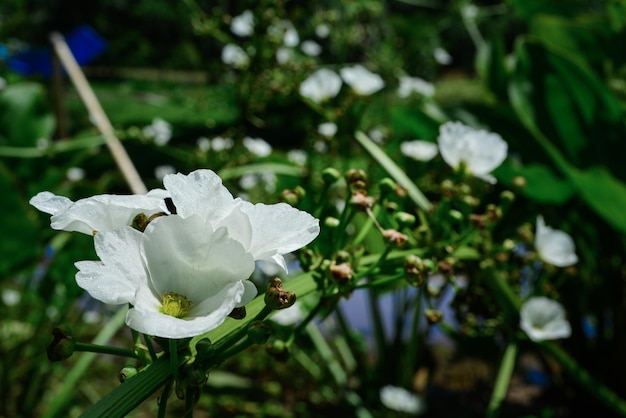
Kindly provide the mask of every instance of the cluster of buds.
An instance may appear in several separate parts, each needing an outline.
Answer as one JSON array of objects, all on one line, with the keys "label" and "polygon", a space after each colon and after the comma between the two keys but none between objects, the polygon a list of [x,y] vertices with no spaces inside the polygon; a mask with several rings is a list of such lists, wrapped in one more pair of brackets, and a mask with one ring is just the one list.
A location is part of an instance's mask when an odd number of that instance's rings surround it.
[{"label": "cluster of buds", "polygon": [[429,264],[419,257],[414,255],[410,255],[405,258],[405,263],[404,268],[406,280],[412,285],[416,287],[420,287],[424,285],[426,281],[428,275],[431,270],[431,266]]}]

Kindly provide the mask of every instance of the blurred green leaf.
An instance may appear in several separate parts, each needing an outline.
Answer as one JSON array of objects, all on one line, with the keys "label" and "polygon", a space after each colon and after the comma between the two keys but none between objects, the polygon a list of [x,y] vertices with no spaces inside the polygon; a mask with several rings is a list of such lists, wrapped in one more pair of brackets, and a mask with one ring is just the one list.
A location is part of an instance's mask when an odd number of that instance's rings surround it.
[{"label": "blurred green leaf", "polygon": [[508,71],[506,67],[506,60],[504,43],[501,38],[493,38],[488,41],[483,43],[476,56],[476,65],[477,71],[489,90],[493,92],[497,97],[502,98],[507,97]]},{"label": "blurred green leaf", "polygon": [[54,116],[49,112],[43,87],[39,84],[31,82],[10,84],[0,92],[0,143],[17,146],[34,146],[39,138],[50,138],[55,128]]},{"label": "blurred green leaf", "polygon": [[391,110],[391,119],[394,135],[399,136],[405,136],[412,139],[417,138],[415,139],[433,138],[437,136],[440,123],[436,121],[424,113],[416,106],[402,105],[404,106],[393,106]]},{"label": "blurred green leaf", "polygon": [[521,194],[535,201],[548,204],[562,204],[569,200],[575,191],[572,185],[567,181],[557,176],[549,167],[542,164],[531,164],[525,165],[517,164],[507,161],[498,168],[497,173],[499,179],[506,184],[511,184],[514,177],[521,176],[526,180],[527,186],[520,191]]}]

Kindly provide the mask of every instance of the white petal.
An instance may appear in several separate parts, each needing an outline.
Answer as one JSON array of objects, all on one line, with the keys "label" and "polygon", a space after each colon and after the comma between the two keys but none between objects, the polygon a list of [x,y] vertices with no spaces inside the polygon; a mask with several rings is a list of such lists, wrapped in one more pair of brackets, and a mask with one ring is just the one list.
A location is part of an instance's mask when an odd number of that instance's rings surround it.
[{"label": "white petal", "polygon": [[542,216],[538,216],[535,237],[535,246],[541,258],[545,261],[558,267],[565,267],[577,264],[578,258],[575,252],[575,245],[570,235],[562,231],[554,229],[546,225]]},{"label": "white petal", "polygon": [[316,238],[320,231],[318,220],[306,212],[294,208],[284,203],[269,205],[259,204],[253,205],[247,202],[242,202],[242,209],[249,216],[253,234],[250,250],[255,260],[266,260],[277,261],[271,257],[276,255],[289,253],[306,245]]},{"label": "white petal", "polygon": [[428,161],[435,157],[438,153],[437,145],[431,142],[419,140],[415,140],[411,141],[408,141],[401,143],[401,152],[405,155],[418,161]]},{"label": "white petal", "polygon": [[363,65],[358,64],[350,67],[345,67],[340,70],[341,77],[345,83],[349,85],[357,94],[365,96],[375,93],[382,89],[385,85],[384,81],[379,75],[367,70]]},{"label": "white petal", "polygon": [[29,203],[35,207],[39,210],[46,213],[53,215],[66,211],[74,203],[66,197],[62,196],[57,196],[50,192],[45,191],[39,193],[30,199]]},{"label": "white petal", "polygon": [[329,69],[321,68],[313,73],[300,84],[299,91],[300,95],[316,103],[320,103],[336,96],[341,88],[342,82],[340,77],[336,73]]},{"label": "white petal", "polygon": [[113,231],[99,232],[94,238],[95,249],[102,262],[88,261],[82,261],[75,264],[79,271],[76,275],[76,281],[79,286],[84,289],[94,298],[108,304],[121,304],[131,302],[138,287],[147,283],[147,274],[142,263],[139,246],[142,238],[142,234],[130,227],[123,227]]},{"label": "white petal", "polygon": [[532,340],[537,341],[565,338],[571,336],[571,327],[565,316],[565,312],[562,306],[557,302],[545,297],[533,297],[524,303],[520,311],[520,326]]},{"label": "white petal", "polygon": [[235,307],[241,307],[246,305],[253,300],[256,296],[258,292],[256,287],[252,281],[248,280],[243,280],[242,282],[244,286],[244,291],[241,297],[241,302],[237,303]]},{"label": "white petal", "polygon": [[152,222],[145,231],[142,246],[145,264],[149,272],[154,291],[159,295],[165,292],[175,292],[185,296],[196,304],[217,294],[226,286],[234,282],[248,279],[254,269],[254,260],[241,244],[228,236],[228,230],[223,227],[214,232],[212,225],[196,214],[188,218],[173,216],[162,217]]},{"label": "white petal", "polygon": [[129,310],[126,320],[128,326],[138,331],[149,335],[175,339],[191,337],[204,333],[216,328],[223,323],[227,316],[240,301],[244,290],[244,284],[240,281],[228,285],[209,298],[196,305],[192,305],[192,309],[188,317],[181,319],[166,315],[159,312],[160,304],[155,304],[154,297],[146,289],[142,289],[142,293],[138,297],[133,309]]},{"label": "white petal", "polygon": [[183,217],[188,217],[194,214],[198,214],[207,219],[218,221],[228,215],[235,206],[234,199],[230,192],[223,186],[220,178],[217,174],[210,170],[201,169],[192,172],[188,175],[179,174],[167,175],[164,179],[164,184],[167,190],[171,193],[173,201],[177,210],[177,214]]},{"label": "white petal", "polygon": [[458,168],[460,164],[463,154],[467,152],[467,143],[462,139],[470,131],[469,127],[459,122],[448,122],[440,126],[438,140],[439,152],[446,163],[453,168]]}]

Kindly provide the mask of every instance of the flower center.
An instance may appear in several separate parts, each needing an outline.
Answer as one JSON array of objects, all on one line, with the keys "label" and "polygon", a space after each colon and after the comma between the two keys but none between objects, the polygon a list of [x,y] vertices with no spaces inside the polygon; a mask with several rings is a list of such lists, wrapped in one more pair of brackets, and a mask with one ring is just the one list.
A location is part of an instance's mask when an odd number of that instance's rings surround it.
[{"label": "flower center", "polygon": [[160,312],[170,316],[177,318],[181,318],[185,316],[190,310],[192,302],[185,296],[179,294],[175,292],[164,292],[162,296],[162,306]]}]

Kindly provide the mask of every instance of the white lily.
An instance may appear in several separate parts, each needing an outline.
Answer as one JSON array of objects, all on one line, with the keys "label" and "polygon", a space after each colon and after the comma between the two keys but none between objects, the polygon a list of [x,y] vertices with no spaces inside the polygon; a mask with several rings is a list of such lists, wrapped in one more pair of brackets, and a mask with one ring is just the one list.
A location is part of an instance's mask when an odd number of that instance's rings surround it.
[{"label": "white lily", "polygon": [[546,225],[542,216],[538,216],[537,220],[535,238],[535,247],[542,260],[558,267],[565,267],[573,265],[578,262],[578,258],[575,252],[575,245],[571,236],[563,231],[554,229]]},{"label": "white lily", "polygon": [[528,299],[522,306],[520,312],[520,327],[524,330],[531,340],[538,341],[566,338],[571,335],[571,327],[565,316],[565,310],[561,304],[546,297],[541,296]]}]

